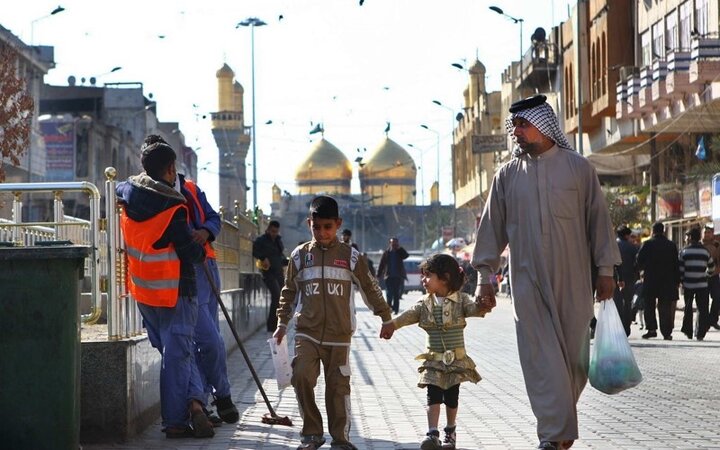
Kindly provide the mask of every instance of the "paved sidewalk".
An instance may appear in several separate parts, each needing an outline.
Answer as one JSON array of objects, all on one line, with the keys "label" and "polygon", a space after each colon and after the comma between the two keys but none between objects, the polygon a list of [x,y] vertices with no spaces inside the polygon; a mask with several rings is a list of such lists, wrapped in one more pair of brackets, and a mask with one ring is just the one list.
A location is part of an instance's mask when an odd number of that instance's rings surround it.
[{"label": "paved sidewalk", "polygon": [[[678,312],[673,341],[639,339],[642,333],[635,324],[630,340],[645,380],[637,387],[612,397],[587,386],[579,404],[580,436],[573,449],[720,449],[720,332],[711,329],[704,342],[687,340],[679,330],[682,313]],[[422,350],[426,334],[416,326],[399,330],[391,341],[379,340],[380,321],[359,302],[358,328],[351,353],[352,375],[352,441],[362,450],[416,449],[426,430],[425,391],[416,387],[417,362],[412,358]],[[466,345],[484,379],[476,385],[462,384],[458,420],[458,449],[531,449],[536,446],[535,421],[527,399],[517,354],[510,298],[500,296],[496,309],[484,319],[471,319],[466,332]],[[277,392],[265,332],[259,332],[245,344],[273,406],[281,416],[288,415],[294,423],[294,427],[268,426],[259,421],[267,410],[239,351],[234,352],[229,359],[233,392],[241,414],[240,423],[219,427],[213,439],[166,440],[157,423],[136,439],[123,444],[83,446],[87,449],[294,449],[298,443],[301,422],[292,388]],[[324,386],[320,376],[317,399],[324,416]],[[419,295],[411,294],[402,299],[401,310],[412,304]]]}]

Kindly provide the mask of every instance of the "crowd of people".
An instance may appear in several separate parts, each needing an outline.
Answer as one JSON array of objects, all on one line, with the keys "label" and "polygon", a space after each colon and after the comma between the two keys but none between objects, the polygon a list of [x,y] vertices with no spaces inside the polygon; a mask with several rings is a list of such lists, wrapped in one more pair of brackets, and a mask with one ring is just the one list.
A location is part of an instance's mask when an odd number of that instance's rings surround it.
[{"label": "crowd of people", "polygon": [[642,339],[658,338],[658,326],[663,339],[672,340],[678,300],[682,291],[684,304],[681,331],[687,338],[702,341],[710,328],[720,329],[718,314],[720,310],[720,288],[718,259],[720,255],[720,243],[715,239],[714,228],[710,225],[690,228],[685,234],[685,246],[679,250],[676,244],[666,237],[664,225],[659,221],[652,226],[652,237],[641,243],[637,235],[624,225],[617,228],[617,240],[622,260],[616,271],[617,286],[613,296],[627,335],[631,334],[631,324],[638,321],[645,330]]},{"label": "crowd of people", "polygon": [[[315,450],[325,443],[323,420],[314,395],[321,367],[324,371],[327,420],[331,450],[355,450],[350,440],[350,349],[355,323],[355,292],[381,321],[378,337],[390,340],[397,329],[416,324],[426,332],[425,351],[420,356],[418,387],[426,391],[427,432],[419,444],[421,450],[455,449],[461,383],[477,383],[481,378],[464,342],[464,330],[470,317],[483,317],[495,308],[499,273],[511,286],[519,357],[530,405],[537,422],[538,448],[549,450],[569,449],[579,437],[577,404],[588,378],[588,359],[593,319],[593,302],[614,300],[627,334],[640,311],[646,339],[657,337],[658,324],[664,339],[672,339],[676,304],[681,286],[685,303],[682,331],[688,338],[702,340],[710,327],[718,328],[720,247],[711,228],[688,230],[686,246],[681,250],[665,236],[663,224],[653,224],[651,238],[640,244],[628,226],[613,227],[595,169],[586,158],[574,151],[560,130],[557,117],[542,94],[512,104],[505,126],[515,145],[512,158],[495,173],[476,235],[472,260],[463,262],[448,254],[432,254],[420,264],[424,293],[416,303],[400,312],[407,252],[392,236],[375,272],[372,262],[352,240],[352,230],[343,229],[336,199],[322,194],[312,199],[306,221],[310,239],[285,254],[278,221],[270,221],[264,233],[254,241],[252,252],[271,297],[266,327],[280,345],[292,319],[295,334],[291,381],[303,419],[299,450]],[[168,438],[209,438],[220,422],[236,423],[239,414],[231,399],[214,290],[220,286],[212,243],[220,231],[220,219],[196,184],[175,172],[175,151],[158,136],[150,136],[141,150],[144,172],[117,186],[117,197],[123,208],[121,224],[129,258],[129,289],[139,306],[151,344],[161,352],[160,394],[163,430]],[[445,423],[440,434],[441,405],[445,408]],[[207,408],[210,398],[218,416]],[[699,316],[695,327],[693,301]]]}]

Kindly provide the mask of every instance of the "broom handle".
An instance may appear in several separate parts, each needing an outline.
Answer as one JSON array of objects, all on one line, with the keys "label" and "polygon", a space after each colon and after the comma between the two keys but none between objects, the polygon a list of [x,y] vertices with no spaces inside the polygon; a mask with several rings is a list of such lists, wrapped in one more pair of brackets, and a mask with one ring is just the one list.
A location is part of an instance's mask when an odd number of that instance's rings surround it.
[{"label": "broom handle", "polygon": [[229,314],[220,296],[218,289],[215,284],[206,261],[204,261],[203,264],[204,271],[210,286],[222,310],[231,331],[234,337],[251,373],[272,417],[278,417],[271,405],[258,376],[242,343]]}]

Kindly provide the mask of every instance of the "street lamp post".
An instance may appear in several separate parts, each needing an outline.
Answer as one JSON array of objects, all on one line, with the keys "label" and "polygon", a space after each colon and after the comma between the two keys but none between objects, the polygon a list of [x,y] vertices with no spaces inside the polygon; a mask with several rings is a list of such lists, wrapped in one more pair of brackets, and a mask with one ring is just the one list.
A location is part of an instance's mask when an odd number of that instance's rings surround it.
[{"label": "street lamp post", "polygon": [[520,31],[520,75],[517,80],[522,80],[523,72],[523,25],[524,19],[511,16],[507,14],[500,8],[496,6],[490,6],[489,9],[497,13],[506,17],[510,20],[519,25]]},{"label": "street lamp post", "polygon": [[254,33],[254,28],[267,25],[264,21],[255,17],[250,17],[240,22],[236,25],[236,29],[241,26],[246,27],[250,27],[251,33],[251,77],[252,83],[251,87],[252,95],[252,172],[253,210],[257,207],[258,203],[257,196],[257,169],[256,146],[256,122],[255,91],[255,56]]},{"label": "street lamp post", "polygon": [[[420,170],[421,202],[423,209],[425,205],[424,187],[424,177],[423,150],[414,146],[411,142],[408,146],[413,148],[417,150],[419,154],[420,158],[420,164],[419,168]],[[425,238],[425,216],[424,211],[421,214],[421,246],[423,253],[423,257],[426,253]]]},{"label": "street lamp post", "polygon": [[439,234],[439,238],[442,238],[442,230],[440,214],[440,207],[441,203],[440,198],[440,146],[439,142],[440,140],[439,136],[440,136],[439,132],[435,130],[424,124],[421,124],[420,127],[435,134],[436,136],[437,167],[436,171],[437,193],[438,197],[438,201],[436,217],[438,230]]},{"label": "street lamp post", "polygon": [[59,5],[58,7],[57,7],[47,15],[40,17],[31,21],[31,32],[30,41],[31,45],[35,45],[34,36],[34,31],[35,23],[39,21],[57,14],[62,12],[66,9]]},{"label": "street lamp post", "polygon": [[[460,122],[463,120],[463,113],[459,112],[455,113],[453,109],[443,104],[437,100],[432,100],[432,103],[445,109],[451,112],[451,124],[450,131],[451,149],[454,147],[454,137],[455,121]],[[453,209],[453,219],[452,217],[453,232],[455,235],[456,223],[456,197],[453,183],[451,185],[451,190],[453,197],[452,203]],[[454,156],[451,151],[451,158],[452,180],[455,180],[455,173]],[[465,70],[460,64],[455,63],[451,66]]]}]

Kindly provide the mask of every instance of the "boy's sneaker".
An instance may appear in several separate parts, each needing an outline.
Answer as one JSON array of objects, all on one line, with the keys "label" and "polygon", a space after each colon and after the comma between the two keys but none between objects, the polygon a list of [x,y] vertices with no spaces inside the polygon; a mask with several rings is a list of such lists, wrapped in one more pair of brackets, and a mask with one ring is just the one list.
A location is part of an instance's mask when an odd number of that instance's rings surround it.
[{"label": "boy's sneaker", "polygon": [[439,436],[439,431],[434,430],[427,433],[425,438],[421,441],[420,450],[440,450],[443,448]]},{"label": "boy's sneaker", "polygon": [[314,450],[319,448],[325,443],[325,439],[321,436],[310,435],[308,436],[303,436],[301,442],[300,446],[297,447],[297,450]]},{"label": "boy's sneaker", "polygon": [[446,427],[444,429],[444,437],[442,445],[442,449],[456,449],[456,427],[454,426],[450,428]]},{"label": "boy's sneaker", "polygon": [[230,396],[224,397],[217,397],[215,402],[211,403],[216,406],[217,412],[220,417],[224,422],[229,423],[236,423],[239,419],[239,413]]}]

